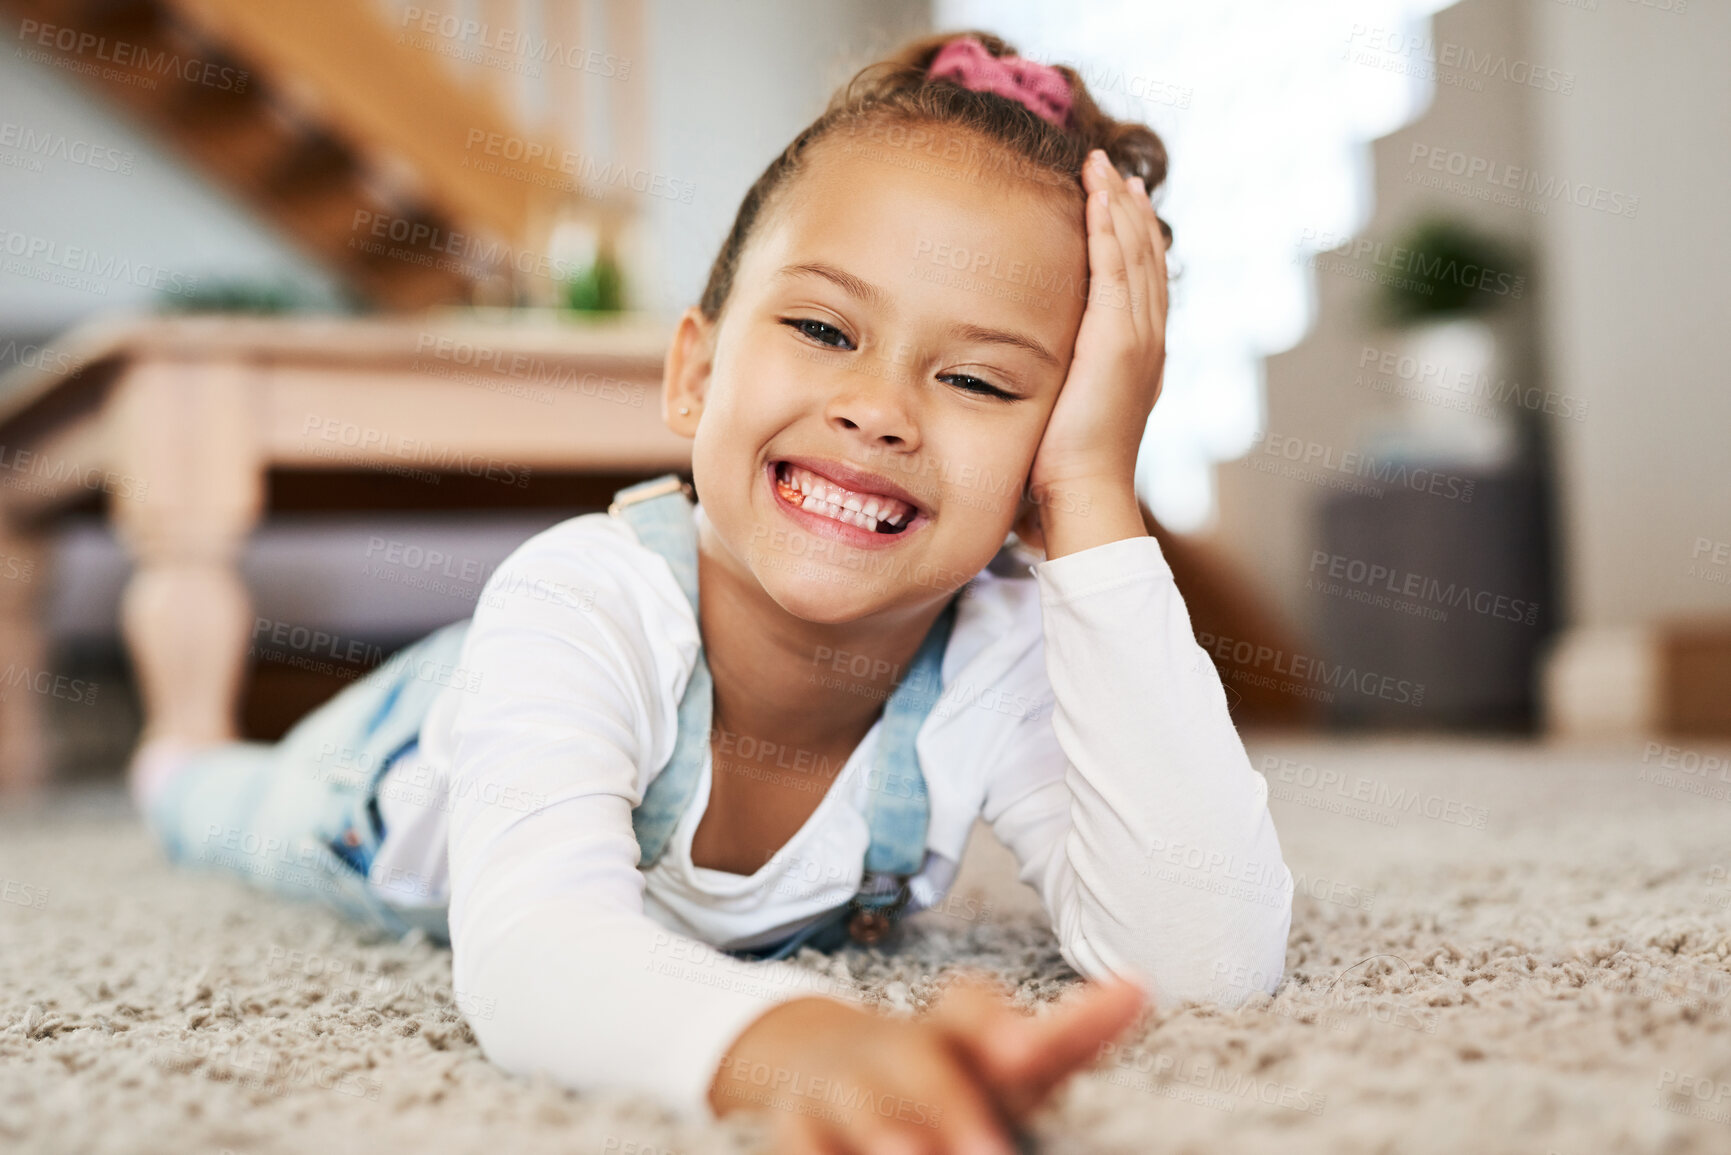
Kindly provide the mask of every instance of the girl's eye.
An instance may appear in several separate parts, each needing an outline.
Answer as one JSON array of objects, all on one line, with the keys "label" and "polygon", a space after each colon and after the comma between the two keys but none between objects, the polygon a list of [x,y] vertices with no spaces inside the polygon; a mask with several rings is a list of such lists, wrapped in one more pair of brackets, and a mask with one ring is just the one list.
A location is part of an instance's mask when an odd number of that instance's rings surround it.
[{"label": "girl's eye", "polygon": [[1019,400],[1017,395],[998,388],[975,377],[963,374],[946,374],[937,379],[955,384],[964,391],[1005,400]]},{"label": "girl's eye", "polygon": [[851,349],[852,345],[845,333],[833,326],[817,320],[790,318],[782,322],[797,330],[813,341],[833,348],[844,349]]}]

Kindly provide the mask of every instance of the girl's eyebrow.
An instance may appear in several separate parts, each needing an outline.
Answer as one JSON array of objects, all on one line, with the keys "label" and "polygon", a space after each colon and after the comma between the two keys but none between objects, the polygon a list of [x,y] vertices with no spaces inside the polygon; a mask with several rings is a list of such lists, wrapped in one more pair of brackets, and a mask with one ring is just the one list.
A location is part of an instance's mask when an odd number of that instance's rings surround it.
[{"label": "girl's eyebrow", "polygon": [[[830,281],[851,295],[880,308],[889,308],[890,295],[880,287],[836,267],[818,261],[786,266],[776,272],[776,277],[816,276]],[[950,334],[963,340],[1003,345],[1023,349],[1053,367],[1061,367],[1058,358],[1037,340],[1018,332],[994,329],[966,323],[957,323],[950,326]]]},{"label": "girl's eyebrow", "polygon": [[822,262],[812,262],[786,266],[776,272],[775,276],[817,276],[828,280],[852,295],[880,308],[888,308],[891,303],[890,296],[885,290],[848,272]]},{"label": "girl's eyebrow", "polygon": [[1017,332],[993,329],[965,323],[957,323],[950,326],[949,331],[952,335],[967,341],[1005,345],[1025,350],[1053,367],[1061,367],[1058,358],[1033,338]]}]

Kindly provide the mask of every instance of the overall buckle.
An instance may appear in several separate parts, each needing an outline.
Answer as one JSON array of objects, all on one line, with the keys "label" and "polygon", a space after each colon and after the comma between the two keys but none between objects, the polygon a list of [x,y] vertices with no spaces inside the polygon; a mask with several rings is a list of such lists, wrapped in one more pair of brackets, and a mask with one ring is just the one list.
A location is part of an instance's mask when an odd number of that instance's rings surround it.
[{"label": "overall buckle", "polygon": [[855,942],[867,946],[875,945],[885,939],[895,927],[898,917],[911,898],[909,876],[895,875],[896,887],[893,898],[889,903],[865,905],[857,895],[849,904],[852,912],[847,921],[848,933]]}]

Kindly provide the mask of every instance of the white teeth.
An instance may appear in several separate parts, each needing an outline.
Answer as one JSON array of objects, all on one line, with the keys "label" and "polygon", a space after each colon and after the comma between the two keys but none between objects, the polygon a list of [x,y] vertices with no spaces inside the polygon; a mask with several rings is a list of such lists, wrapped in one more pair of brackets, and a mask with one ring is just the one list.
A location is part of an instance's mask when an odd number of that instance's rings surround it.
[{"label": "white teeth", "polygon": [[898,530],[913,514],[903,503],[890,498],[858,493],[837,486],[799,467],[784,463],[781,468],[784,480],[802,495],[800,507],[876,533],[880,522]]}]

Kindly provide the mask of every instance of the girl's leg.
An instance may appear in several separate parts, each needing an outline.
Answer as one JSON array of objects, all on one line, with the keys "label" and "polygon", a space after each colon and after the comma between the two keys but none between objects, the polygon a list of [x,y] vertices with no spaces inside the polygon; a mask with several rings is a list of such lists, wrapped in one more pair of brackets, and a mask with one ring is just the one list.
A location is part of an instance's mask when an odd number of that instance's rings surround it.
[{"label": "girl's leg", "polygon": [[133,789],[147,822],[172,862],[236,874],[273,893],[322,903],[368,925],[398,936],[417,924],[437,935],[424,916],[408,921],[369,888],[366,871],[382,833],[373,822],[369,801],[391,753],[415,735],[433,696],[425,674],[429,661],[452,662],[460,651],[464,622],[416,643],[312,712],[276,744],[238,742],[190,750],[158,742],[140,751],[131,774]]}]

